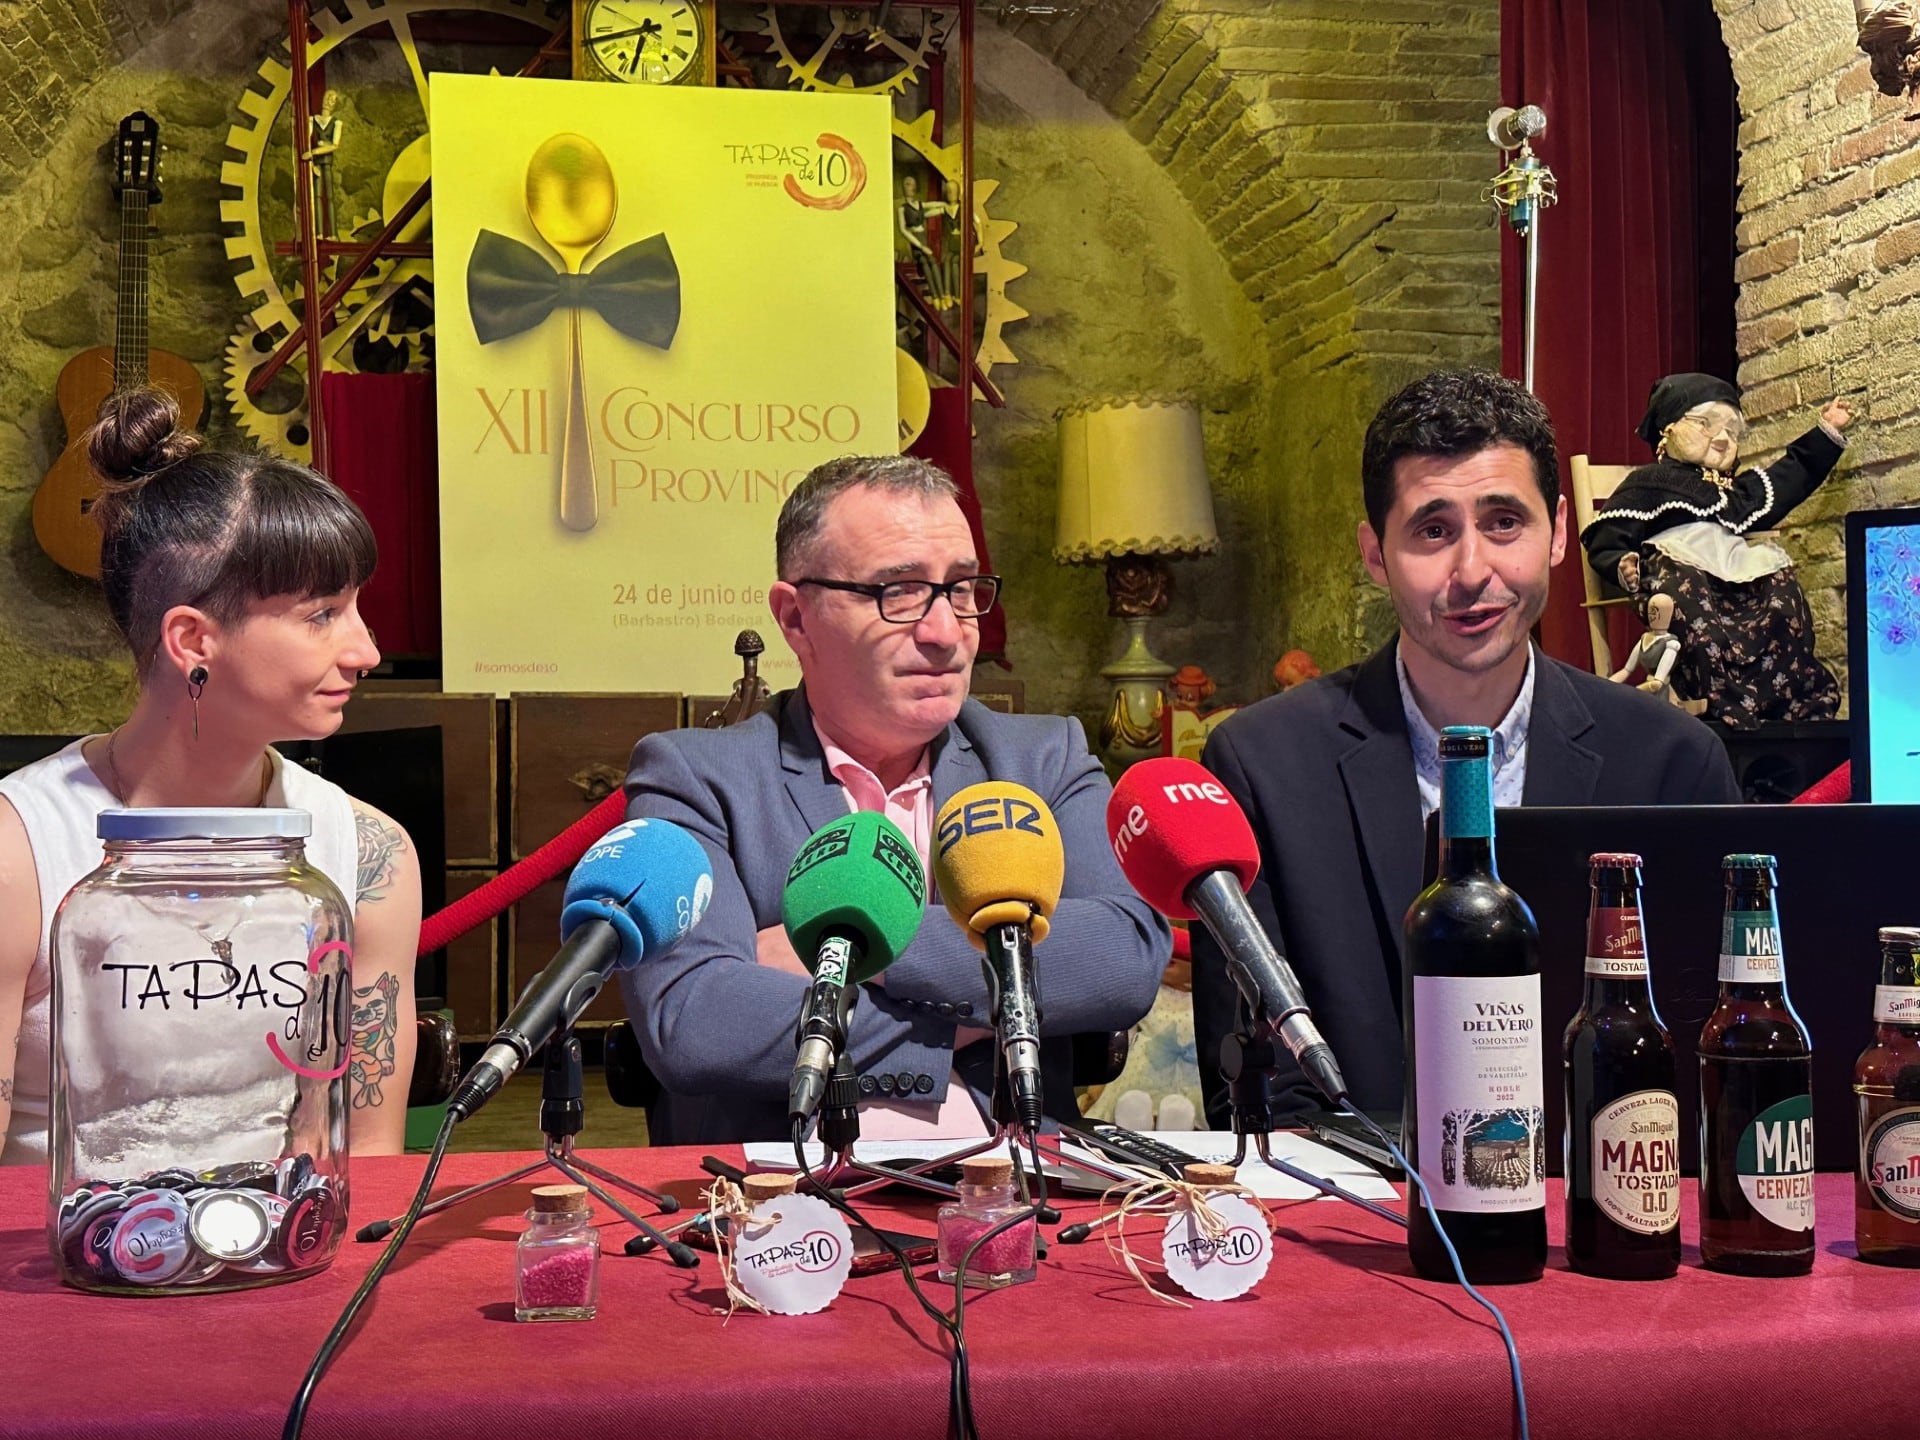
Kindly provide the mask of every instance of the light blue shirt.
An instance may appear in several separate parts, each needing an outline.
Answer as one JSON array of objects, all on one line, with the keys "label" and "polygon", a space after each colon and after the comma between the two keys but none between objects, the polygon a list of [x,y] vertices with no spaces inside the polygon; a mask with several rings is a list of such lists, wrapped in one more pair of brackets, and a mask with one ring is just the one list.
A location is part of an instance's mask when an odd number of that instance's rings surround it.
[{"label": "light blue shirt", "polygon": [[[1522,803],[1527,763],[1527,745],[1535,685],[1536,659],[1530,644],[1526,673],[1515,701],[1493,732],[1491,751],[1495,807],[1517,807]],[[1426,718],[1415,700],[1404,662],[1396,646],[1396,672],[1414,760],[1423,822],[1441,805],[1441,767],[1438,729]]]}]

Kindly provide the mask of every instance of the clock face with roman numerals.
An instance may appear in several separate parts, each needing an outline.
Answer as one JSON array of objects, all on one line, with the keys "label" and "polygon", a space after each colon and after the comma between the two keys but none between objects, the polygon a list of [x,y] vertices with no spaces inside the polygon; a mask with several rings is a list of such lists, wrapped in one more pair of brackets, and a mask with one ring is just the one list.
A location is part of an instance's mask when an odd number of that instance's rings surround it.
[{"label": "clock face with roman numerals", "polygon": [[635,83],[672,84],[684,78],[701,55],[703,21],[699,7],[690,0],[590,0],[584,19],[584,45],[604,72],[616,80]]}]

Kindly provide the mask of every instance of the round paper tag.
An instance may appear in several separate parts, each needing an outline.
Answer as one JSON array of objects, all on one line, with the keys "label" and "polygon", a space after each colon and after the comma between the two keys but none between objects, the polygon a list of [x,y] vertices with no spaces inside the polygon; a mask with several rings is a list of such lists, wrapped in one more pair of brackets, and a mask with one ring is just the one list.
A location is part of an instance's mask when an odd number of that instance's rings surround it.
[{"label": "round paper tag", "polygon": [[849,1276],[854,1251],[845,1219],[817,1197],[788,1194],[761,1203],[735,1233],[734,1264],[738,1283],[752,1298],[775,1314],[810,1314],[824,1309],[838,1294]]},{"label": "round paper tag", "polygon": [[1272,1257],[1272,1237],[1265,1214],[1247,1197],[1231,1193],[1208,1195],[1207,1204],[1229,1226],[1223,1235],[1211,1238],[1202,1233],[1195,1215],[1184,1209],[1170,1217],[1163,1239],[1163,1261],[1168,1275],[1187,1293],[1205,1300],[1227,1300],[1249,1292],[1266,1273]]}]

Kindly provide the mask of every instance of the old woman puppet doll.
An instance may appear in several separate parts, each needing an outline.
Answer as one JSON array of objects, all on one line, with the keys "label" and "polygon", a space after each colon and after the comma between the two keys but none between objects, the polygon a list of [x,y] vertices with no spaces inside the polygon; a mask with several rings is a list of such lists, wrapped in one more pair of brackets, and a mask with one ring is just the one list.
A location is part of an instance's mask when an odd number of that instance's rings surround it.
[{"label": "old woman puppet doll", "polygon": [[1685,655],[1673,678],[1682,695],[1707,701],[1707,717],[1739,729],[1767,721],[1825,719],[1837,713],[1840,696],[1833,673],[1815,656],[1812,616],[1786,552],[1770,540],[1749,538],[1781,521],[1821,484],[1840,457],[1852,412],[1846,401],[1834,400],[1774,465],[1735,471],[1735,460],[1746,429],[1735,387],[1711,375],[1687,373],[1665,377],[1654,386],[1638,435],[1655,447],[1655,462],[1635,469],[1625,478],[1581,537],[1594,570],[1634,597],[1643,618],[1653,595],[1668,595],[1674,602],[1673,632],[1682,642]]}]

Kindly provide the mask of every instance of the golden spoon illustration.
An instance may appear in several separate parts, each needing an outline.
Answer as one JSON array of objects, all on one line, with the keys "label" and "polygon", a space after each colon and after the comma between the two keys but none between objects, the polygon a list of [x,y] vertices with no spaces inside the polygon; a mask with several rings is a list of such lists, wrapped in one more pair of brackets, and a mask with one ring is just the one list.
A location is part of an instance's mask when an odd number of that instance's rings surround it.
[{"label": "golden spoon illustration", "polygon": [[[581,273],[588,257],[610,232],[617,212],[617,184],[604,154],[588,137],[564,132],[545,141],[529,159],[524,199],[532,226],[559,256],[571,276]],[[562,445],[558,512],[563,526],[576,531],[592,530],[598,521],[595,467],[587,418],[579,307],[568,307],[571,342],[566,423]]]}]

